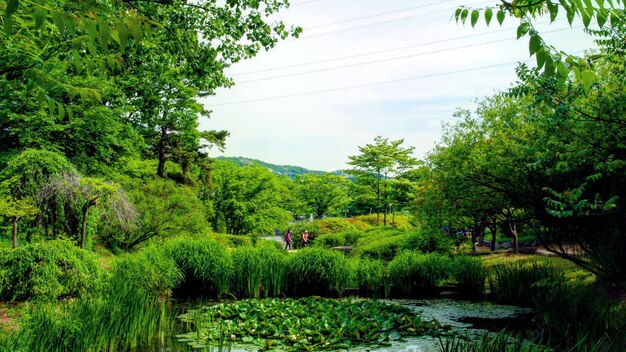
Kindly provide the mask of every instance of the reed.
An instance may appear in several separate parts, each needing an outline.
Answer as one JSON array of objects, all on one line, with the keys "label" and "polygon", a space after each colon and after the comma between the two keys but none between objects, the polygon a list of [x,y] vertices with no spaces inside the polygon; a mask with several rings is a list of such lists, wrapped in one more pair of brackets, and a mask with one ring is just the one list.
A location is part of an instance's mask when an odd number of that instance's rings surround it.
[{"label": "reed", "polygon": [[384,296],[386,279],[386,269],[385,264],[383,261],[366,258],[351,257],[348,261],[350,279],[349,277],[350,287],[358,289],[358,294],[361,296],[370,297],[377,297]]},{"label": "reed", "polygon": [[458,256],[453,258],[451,265],[451,273],[459,288],[464,296],[472,298],[481,298],[484,296],[485,284],[487,273],[480,258],[467,256]]},{"label": "reed", "polygon": [[218,298],[228,291],[233,273],[232,260],[224,245],[210,239],[177,238],[166,243],[163,248],[165,254],[173,259],[177,267],[183,273],[183,280],[179,286],[174,289],[174,296],[205,296],[209,295]]},{"label": "reed", "polygon": [[333,250],[318,248],[308,248],[297,252],[287,261],[287,292],[295,296],[321,295],[319,296],[337,295],[341,296],[347,285],[349,276],[349,270],[348,261],[342,253]]},{"label": "reed", "polygon": [[502,331],[495,334],[491,333],[485,333],[477,339],[466,336],[458,336],[438,337],[438,343],[438,352],[544,352],[553,351],[545,346],[537,345],[530,341],[521,339],[514,339],[505,332]]},{"label": "reed", "polygon": [[518,263],[506,263],[494,266],[488,280],[489,282],[492,298],[498,302],[502,303],[526,306],[534,306],[533,298],[540,289],[539,283],[559,282],[563,280],[560,272],[552,266],[548,264],[532,263]]},{"label": "reed", "polygon": [[278,296],[284,290],[285,286],[286,265],[287,257],[285,251],[267,247],[241,247],[233,249],[231,253],[234,273],[231,286],[231,292],[240,298],[254,298]]},{"label": "reed", "polygon": [[449,277],[451,260],[448,256],[436,253],[423,254],[410,251],[403,251],[394,258],[388,265],[388,270],[391,283],[394,287],[393,293],[406,297],[413,297],[420,294],[430,294],[433,288],[442,281]]}]

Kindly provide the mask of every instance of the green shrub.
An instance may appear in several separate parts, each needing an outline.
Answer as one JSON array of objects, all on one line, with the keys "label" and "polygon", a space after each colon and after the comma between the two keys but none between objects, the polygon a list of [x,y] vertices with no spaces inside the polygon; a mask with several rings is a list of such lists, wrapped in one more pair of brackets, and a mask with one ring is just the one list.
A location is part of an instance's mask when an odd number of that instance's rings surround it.
[{"label": "green shrub", "polygon": [[388,267],[389,279],[395,290],[394,292],[402,296],[412,297],[421,292],[426,293],[431,290],[443,280],[449,277],[450,271],[451,259],[447,256],[436,253],[422,254],[409,251],[404,251],[399,254],[389,263]]},{"label": "green shrub", "polygon": [[480,258],[467,256],[456,256],[451,263],[451,274],[457,283],[463,294],[472,297],[482,297],[484,293],[486,276],[486,271]]},{"label": "green shrub", "polygon": [[234,274],[231,288],[231,292],[240,298],[245,297],[252,297],[256,298],[274,296],[278,296],[284,289],[287,256],[284,250],[278,250],[268,247],[240,247],[234,249],[231,253],[233,264]]},{"label": "green shrub", "polygon": [[248,246],[252,245],[252,238],[247,235],[241,235],[219,234],[212,234],[210,237],[223,244],[228,247],[233,247]]},{"label": "green shrub", "polygon": [[94,254],[79,248],[70,242],[62,240],[55,240],[36,244],[19,247],[15,249],[0,249],[0,298],[11,300],[44,299],[53,300],[68,297],[79,297],[91,292],[96,291],[102,287],[102,280],[105,274]]},{"label": "green shrub", "polygon": [[299,239],[300,234],[305,230],[309,230],[309,239],[313,240],[318,236],[326,234],[334,234],[344,232],[354,232],[359,230],[356,225],[344,218],[326,218],[324,219],[320,219],[310,222],[298,223],[293,227],[291,228],[293,233]]},{"label": "green shrub", "polygon": [[363,256],[375,259],[379,259],[388,261],[394,258],[400,247],[402,240],[406,235],[408,231],[392,228],[394,227],[376,227],[365,231],[364,235],[357,240],[356,247],[353,253],[358,256]]},{"label": "green shrub", "polygon": [[415,230],[408,233],[402,240],[400,246],[401,250],[407,250],[418,251],[424,253],[430,253],[435,252],[447,254],[451,253],[453,246],[453,244],[451,240],[442,234],[427,234],[424,232]]},{"label": "green shrub", "polygon": [[178,238],[167,242],[164,246],[165,254],[171,257],[175,262],[177,267],[183,274],[183,281],[181,285],[174,290],[174,294],[184,296],[193,295],[211,295],[218,297],[227,292],[230,284],[232,272],[232,260],[224,245],[210,239]]},{"label": "green shrub", "polygon": [[287,276],[289,292],[297,296],[320,295],[340,295],[346,287],[349,273],[348,261],[342,253],[334,250],[318,248],[308,248],[295,253],[288,261]]},{"label": "green shrub", "polygon": [[[396,228],[404,230],[410,230],[416,227],[410,222],[408,217],[404,215],[397,215],[387,214],[387,225]],[[377,223],[377,215],[375,214],[363,215],[355,217],[355,220],[366,224],[370,226],[383,226],[383,218],[384,214],[381,213]]]}]

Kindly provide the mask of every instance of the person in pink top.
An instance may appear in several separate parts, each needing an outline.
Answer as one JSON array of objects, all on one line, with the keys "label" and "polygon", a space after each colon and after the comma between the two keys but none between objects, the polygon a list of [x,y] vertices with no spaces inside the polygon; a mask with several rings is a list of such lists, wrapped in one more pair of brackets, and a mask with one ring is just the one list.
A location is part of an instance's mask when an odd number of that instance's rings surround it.
[{"label": "person in pink top", "polygon": [[301,244],[303,248],[307,246],[308,244],[308,232],[306,229],[301,236]]},{"label": "person in pink top", "polygon": [[290,228],[286,233],[284,239],[286,244],[285,246],[285,250],[290,249],[292,249],[292,234]]}]

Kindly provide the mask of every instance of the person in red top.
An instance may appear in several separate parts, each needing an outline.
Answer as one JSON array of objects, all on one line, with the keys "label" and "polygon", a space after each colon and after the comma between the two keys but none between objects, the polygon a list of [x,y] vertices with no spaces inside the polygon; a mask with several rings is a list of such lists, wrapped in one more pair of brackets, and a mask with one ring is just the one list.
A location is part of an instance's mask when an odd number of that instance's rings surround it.
[{"label": "person in red top", "polygon": [[308,244],[308,232],[306,229],[301,236],[301,243],[303,248],[307,246]]},{"label": "person in red top", "polygon": [[292,246],[292,239],[291,235],[292,235],[290,228],[286,233],[284,239],[286,244],[285,246],[285,250],[290,249],[292,249],[291,244]]}]

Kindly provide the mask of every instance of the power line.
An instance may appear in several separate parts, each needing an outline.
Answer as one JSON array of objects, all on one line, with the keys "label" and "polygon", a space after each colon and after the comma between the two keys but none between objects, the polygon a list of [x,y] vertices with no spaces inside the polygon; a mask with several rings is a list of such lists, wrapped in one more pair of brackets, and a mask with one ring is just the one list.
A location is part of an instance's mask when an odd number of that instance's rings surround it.
[{"label": "power line", "polygon": [[[462,49],[484,45],[507,41],[511,41],[511,38],[504,38],[478,43],[474,43],[448,48],[444,48],[425,52],[402,56],[388,58],[344,65],[320,69],[274,76],[255,79],[237,82],[234,84],[243,84],[269,80],[284,78],[317,73],[321,72],[338,70],[343,69],[374,64],[400,60],[412,58],[427,55]],[[552,33],[567,30],[578,28],[582,28],[582,26],[576,27],[568,27],[544,32],[547,33]]]},{"label": "power line", "polygon": [[392,14],[409,11],[417,9],[429,7],[443,3],[455,1],[456,0],[442,0],[440,1],[401,9],[384,12],[368,15],[360,17],[353,18],[340,21],[323,24],[314,26],[305,27],[305,29],[314,29],[326,27],[335,25],[340,24],[353,22],[371,18],[379,17],[387,15]]},{"label": "power line", "polygon": [[451,71],[415,76],[399,79],[366,83],[364,84],[341,87],[305,92],[268,97],[235,101],[229,102],[212,104],[212,106],[220,106],[231,105],[255,102],[275,100],[295,97],[320,94],[348,90],[383,85],[430,78],[445,76],[462,73],[484,70],[486,69],[502,67],[515,64],[522,62],[528,62],[532,60],[527,60],[523,61],[519,61],[503,63],[462,69]]},{"label": "power line", "polygon": [[[375,55],[385,53],[409,49],[437,44],[478,37],[504,32],[516,31],[515,29],[504,28],[486,32],[450,38],[434,41],[419,43],[411,45],[381,50],[374,51],[352,55],[338,57],[306,62],[264,69],[230,74],[230,76],[234,77],[266,72],[276,71],[294,68],[338,61]],[[555,23],[562,22],[566,19],[560,19],[553,22]],[[537,23],[540,24],[545,24],[549,23],[548,21]],[[572,29],[581,27],[571,27]]]},{"label": "power line", "polygon": [[297,6],[306,4],[316,2],[321,0],[305,0],[307,1],[302,1],[290,4],[290,6]]}]

